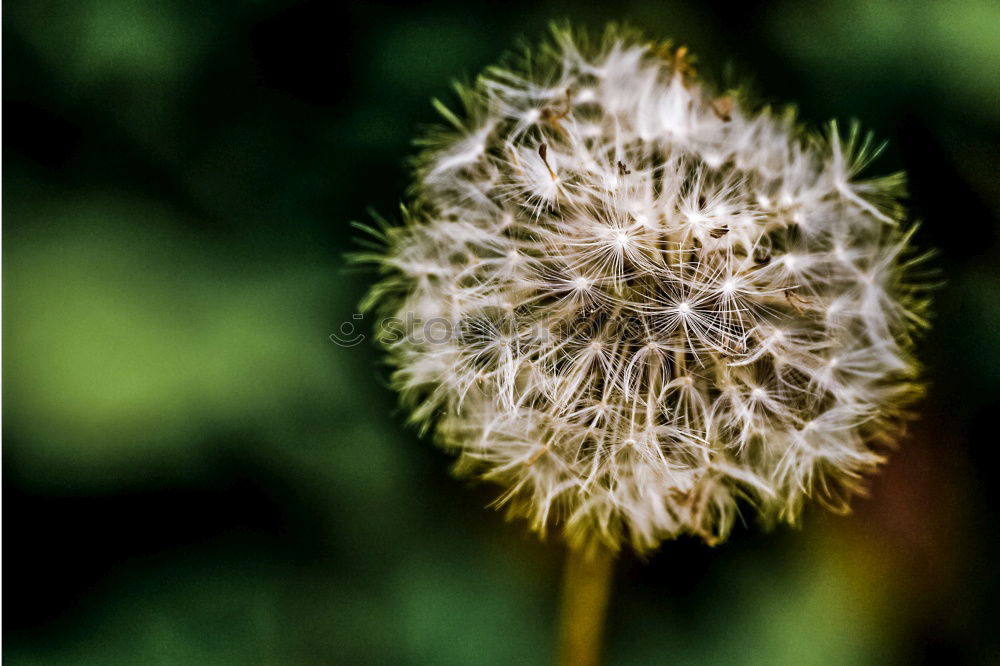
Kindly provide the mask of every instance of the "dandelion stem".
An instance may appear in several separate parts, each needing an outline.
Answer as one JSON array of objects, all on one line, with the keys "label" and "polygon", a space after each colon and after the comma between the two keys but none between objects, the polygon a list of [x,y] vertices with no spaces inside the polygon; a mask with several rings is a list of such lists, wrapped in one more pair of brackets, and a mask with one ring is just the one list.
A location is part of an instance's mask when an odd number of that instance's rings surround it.
[{"label": "dandelion stem", "polygon": [[610,594],[614,558],[612,552],[602,546],[591,549],[568,548],[564,572],[558,664],[562,666],[595,666],[601,662],[601,650],[606,611]]}]

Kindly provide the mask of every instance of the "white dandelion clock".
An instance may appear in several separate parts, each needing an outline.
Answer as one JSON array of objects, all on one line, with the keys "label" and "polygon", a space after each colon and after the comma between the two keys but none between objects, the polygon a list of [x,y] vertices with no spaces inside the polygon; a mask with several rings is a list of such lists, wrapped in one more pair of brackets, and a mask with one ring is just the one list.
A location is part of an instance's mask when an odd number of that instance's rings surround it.
[{"label": "white dandelion clock", "polygon": [[493,481],[504,488],[497,501],[539,531],[559,529],[570,543],[647,551],[685,532],[714,543],[726,536],[741,505],[753,508],[765,523],[796,521],[807,498],[841,511],[882,459],[877,443],[891,439],[908,403],[920,393],[912,334],[925,324],[926,300],[913,275],[912,229],[903,222],[901,175],[862,181],[859,174],[878,150],[853,127],[844,135],[832,122],[822,136],[807,134],[790,113],[751,109],[736,92],[720,94],[698,80],[683,49],[672,50],[613,29],[596,45],[557,29],[553,43],[506,69],[489,69],[472,88],[461,88],[462,114],[440,108],[451,126],[425,139],[404,224],[374,230],[382,244],[363,258],[377,262],[384,276],[365,302],[386,317],[415,322],[423,335],[381,333],[398,388],[414,419],[457,456],[457,474]]}]

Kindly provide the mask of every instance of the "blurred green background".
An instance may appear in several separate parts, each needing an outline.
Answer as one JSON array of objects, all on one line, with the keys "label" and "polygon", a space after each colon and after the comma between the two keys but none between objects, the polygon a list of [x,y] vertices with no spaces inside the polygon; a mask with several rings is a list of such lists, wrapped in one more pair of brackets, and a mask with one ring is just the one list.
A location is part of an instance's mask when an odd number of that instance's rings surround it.
[{"label": "blurred green background", "polygon": [[448,98],[451,78],[471,78],[521,37],[541,38],[548,20],[565,18],[594,28],[618,18],[690,46],[714,78],[750,79],[765,100],[794,101],[814,127],[829,118],[858,118],[892,144],[874,171],[908,170],[913,218],[924,220],[920,242],[941,249],[936,262],[948,284],[938,293],[936,327],[922,346],[932,386],[906,441],[850,518],[809,511],[804,529],[762,534],[750,522],[715,550],[683,538],[644,563],[627,557],[618,568],[607,652],[611,664],[877,664],[934,661],[997,663],[1000,643],[994,616],[1000,609],[996,416],[1000,407],[1000,178],[1000,5],[995,0],[871,2],[553,2],[476,5],[457,1],[420,4],[162,0],[38,0],[3,3],[3,283],[4,657],[12,664],[470,664],[546,664],[552,660],[561,551],[486,508],[493,490],[468,487],[448,476],[448,457],[406,428],[371,344],[342,349],[327,338],[351,317],[370,277],[345,269],[342,252],[353,249],[350,219],[365,219],[367,206],[391,215],[408,182],[403,160],[419,127],[436,120],[429,98]]}]

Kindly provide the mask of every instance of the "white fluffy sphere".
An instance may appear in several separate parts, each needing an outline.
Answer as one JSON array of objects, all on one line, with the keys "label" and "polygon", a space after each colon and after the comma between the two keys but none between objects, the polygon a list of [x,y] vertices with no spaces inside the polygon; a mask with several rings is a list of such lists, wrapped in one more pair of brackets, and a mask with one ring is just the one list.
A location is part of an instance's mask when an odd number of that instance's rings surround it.
[{"label": "white fluffy sphere", "polygon": [[387,317],[379,334],[395,370],[393,380],[416,422],[433,428],[440,443],[458,454],[457,473],[492,480],[505,487],[499,502],[540,530],[557,525],[573,544],[602,543],[645,551],[680,533],[699,534],[712,544],[728,532],[742,498],[768,522],[796,520],[807,496],[840,510],[882,458],[872,444],[890,437],[906,403],[919,394],[911,333],[923,324],[927,302],[912,280],[911,232],[902,224],[902,175],[860,181],[857,175],[877,150],[854,127],[844,137],[833,123],[822,137],[808,135],[789,111],[751,110],[736,91],[720,95],[698,80],[683,49],[672,50],[621,30],[611,30],[596,44],[557,29],[552,43],[504,68],[489,69],[472,88],[459,89],[465,112],[440,109],[452,126],[426,139],[404,225],[376,230],[383,247],[364,257],[378,262],[384,275],[365,303]]}]

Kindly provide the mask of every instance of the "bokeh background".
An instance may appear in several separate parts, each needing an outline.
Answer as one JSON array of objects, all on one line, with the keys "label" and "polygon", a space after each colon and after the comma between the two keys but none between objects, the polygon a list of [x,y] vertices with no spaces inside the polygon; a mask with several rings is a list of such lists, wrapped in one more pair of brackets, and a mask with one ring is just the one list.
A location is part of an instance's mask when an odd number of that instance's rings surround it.
[{"label": "bokeh background", "polygon": [[765,101],[796,101],[807,121],[858,118],[891,144],[873,170],[909,172],[913,217],[924,220],[919,242],[941,250],[934,262],[946,282],[937,295],[935,327],[922,346],[932,387],[905,442],[849,518],[809,511],[803,529],[761,534],[751,523],[715,550],[684,538],[644,562],[626,557],[617,570],[607,651],[612,664],[863,664],[1000,661],[997,416],[1000,411],[1000,5],[996,1],[642,2],[421,3],[162,0],[22,0],[3,7],[3,537],[3,651],[10,664],[546,664],[553,656],[561,551],[486,508],[493,490],[468,487],[448,475],[448,458],[405,427],[371,344],[340,348],[327,338],[351,319],[369,276],[347,269],[341,254],[354,248],[350,220],[366,220],[368,206],[391,216],[408,181],[403,161],[419,128],[437,120],[429,98],[450,99],[450,79],[472,77],[521,37],[540,38],[552,18],[597,27],[620,18],[693,48],[703,71],[752,82]]}]

